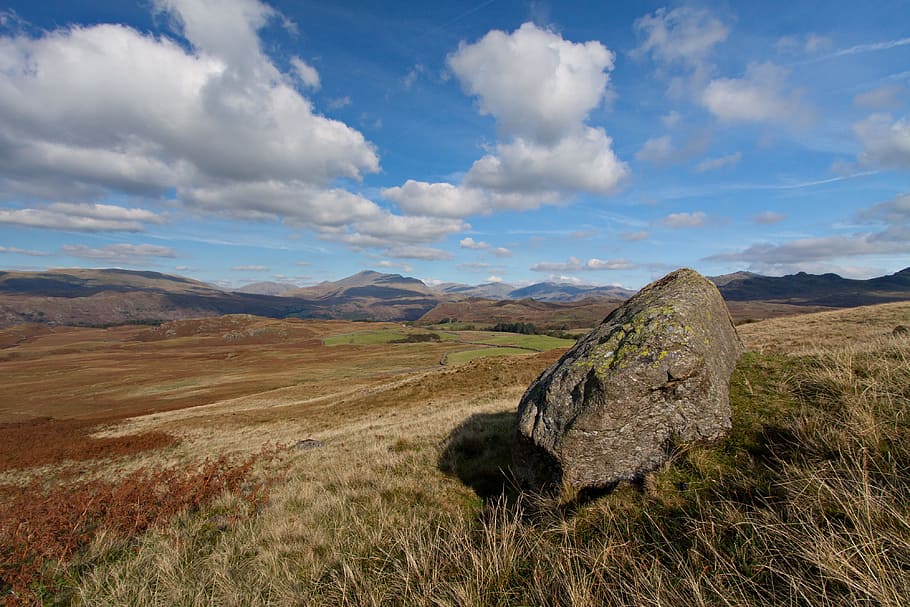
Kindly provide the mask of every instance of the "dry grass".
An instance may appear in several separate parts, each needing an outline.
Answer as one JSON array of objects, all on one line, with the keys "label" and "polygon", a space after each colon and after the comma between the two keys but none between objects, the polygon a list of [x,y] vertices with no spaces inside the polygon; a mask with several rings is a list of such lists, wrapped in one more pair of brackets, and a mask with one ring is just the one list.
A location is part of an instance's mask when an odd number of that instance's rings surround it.
[{"label": "dry grass", "polygon": [[[212,525],[212,510],[185,511],[133,539],[111,532],[98,535],[56,573],[65,586],[59,597],[83,605],[574,605],[904,605],[910,587],[910,338],[888,336],[894,324],[908,324],[907,308],[894,304],[830,316],[783,319],[746,325],[740,329],[751,351],[742,358],[732,381],[734,428],[717,446],[686,446],[639,487],[626,486],[595,500],[565,508],[513,492],[508,479],[509,443],[515,407],[523,389],[558,353],[481,360],[452,368],[423,369],[327,389],[304,398],[295,386],[222,400],[206,407],[150,414],[121,425],[119,432],[160,431],[179,436],[181,443],[166,450],[166,461],[193,462],[207,453],[256,451],[268,439],[316,438],[325,444],[257,468],[275,479],[267,506],[224,525]],[[226,496],[207,508],[228,509],[238,499]]]}]

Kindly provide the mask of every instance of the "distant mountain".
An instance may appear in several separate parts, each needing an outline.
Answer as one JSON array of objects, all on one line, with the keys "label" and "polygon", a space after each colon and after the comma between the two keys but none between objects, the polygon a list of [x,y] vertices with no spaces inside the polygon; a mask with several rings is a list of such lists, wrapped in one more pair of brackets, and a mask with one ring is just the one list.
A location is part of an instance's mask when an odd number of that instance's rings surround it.
[{"label": "distant mountain", "polygon": [[233,291],[239,293],[280,296],[299,288],[291,284],[268,281],[262,281],[248,284],[238,289]]},{"label": "distant mountain", "polygon": [[850,307],[910,299],[910,267],[894,274],[866,280],[847,279],[832,273],[818,275],[808,274],[804,272],[780,277],[770,277],[743,272],[712,278],[727,301],[758,301],[804,305],[835,307]]},{"label": "distant mountain", "polygon": [[[583,286],[557,283],[540,283],[516,289],[498,282],[474,286],[450,284],[431,288],[416,278],[367,271],[336,281],[286,291],[279,283],[254,283],[231,293],[193,279],[154,272],[113,269],[66,269],[43,272],[0,272],[0,327],[30,322],[40,322],[73,325],[106,325],[161,321],[245,313],[274,318],[295,317],[301,318],[432,321],[455,318],[476,323],[515,322],[535,322],[545,326],[585,326],[629,297],[634,292],[618,287]],[[767,277],[744,271],[713,278],[736,319],[743,320],[835,307],[847,307],[910,299],[910,267],[894,274],[868,280],[850,280],[834,274],[813,275],[802,273],[780,277]]]},{"label": "distant mountain", "polygon": [[486,283],[478,285],[470,285],[455,283],[444,283],[436,286],[436,290],[448,295],[466,297],[471,297],[497,300],[506,299],[510,299],[510,293],[515,290],[515,286],[505,283]]},{"label": "distant mountain", "polygon": [[603,286],[577,285],[562,283],[544,282],[513,290],[509,294],[509,299],[517,299],[532,298],[539,301],[554,302],[568,302],[591,298],[601,298],[626,300],[637,292],[615,286]]},{"label": "distant mountain", "polygon": [[576,285],[568,283],[542,282],[519,288],[506,283],[487,283],[474,286],[455,283],[445,283],[436,287],[437,291],[453,296],[476,297],[487,299],[519,300],[530,298],[540,301],[551,302],[569,302],[578,301],[588,298],[627,299],[633,295],[635,291],[613,286]]},{"label": "distant mountain", "polygon": [[238,313],[247,313],[270,317],[302,316],[307,317],[327,317],[324,312],[308,301],[251,294],[226,292],[196,280],[154,272],[113,269],[62,269],[43,272],[0,272],[0,327],[29,322],[46,322],[69,325],[105,325],[170,320]]}]

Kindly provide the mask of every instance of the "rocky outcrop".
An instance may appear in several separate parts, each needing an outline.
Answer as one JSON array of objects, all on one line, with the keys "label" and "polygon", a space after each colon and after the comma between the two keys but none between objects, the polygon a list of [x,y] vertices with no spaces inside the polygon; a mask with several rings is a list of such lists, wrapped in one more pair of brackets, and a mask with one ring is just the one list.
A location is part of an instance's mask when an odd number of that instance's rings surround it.
[{"label": "rocky outcrop", "polygon": [[567,499],[586,489],[608,488],[619,481],[636,479],[664,462],[673,443],[720,438],[730,427],[729,380],[743,347],[723,299],[715,286],[692,269],[680,269],[651,284],[611,314],[531,385],[520,402],[513,451],[513,469],[518,481],[527,488],[559,493]]}]

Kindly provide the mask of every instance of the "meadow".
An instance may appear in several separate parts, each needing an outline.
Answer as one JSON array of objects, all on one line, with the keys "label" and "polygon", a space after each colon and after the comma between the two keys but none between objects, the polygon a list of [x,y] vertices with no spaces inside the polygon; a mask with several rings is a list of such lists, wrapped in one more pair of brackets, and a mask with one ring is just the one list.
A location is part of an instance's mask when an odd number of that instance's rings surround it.
[{"label": "meadow", "polygon": [[407,341],[408,335],[428,331],[398,324],[271,320],[243,317],[177,322],[152,328],[70,329],[25,333],[0,351],[5,393],[0,412],[0,600],[7,604],[150,605],[903,605],[910,593],[910,340],[893,327],[910,324],[910,302],[764,320],[738,327],[747,349],[732,378],[733,431],[716,445],[680,445],[669,463],[640,481],[586,502],[561,505],[516,491],[508,474],[511,430],[517,403],[528,384],[572,343],[481,331],[453,331],[436,341]]}]

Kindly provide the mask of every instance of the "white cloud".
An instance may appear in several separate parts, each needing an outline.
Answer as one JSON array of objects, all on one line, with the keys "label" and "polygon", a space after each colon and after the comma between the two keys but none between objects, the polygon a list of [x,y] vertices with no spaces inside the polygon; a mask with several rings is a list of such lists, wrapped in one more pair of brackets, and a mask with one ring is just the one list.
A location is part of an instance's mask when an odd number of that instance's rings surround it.
[{"label": "white cloud", "polygon": [[496,247],[491,250],[491,252],[494,256],[502,258],[512,257],[512,252],[510,249],[503,247]]},{"label": "white cloud", "polygon": [[850,234],[797,239],[779,243],[756,243],[743,250],[714,255],[705,259],[715,261],[734,261],[747,263],[752,270],[778,273],[790,271],[817,271],[821,268],[832,267],[832,261],[865,256],[905,256],[910,253],[910,194],[903,194],[891,200],[876,204],[855,214],[856,221],[882,225],[880,231],[867,231]]},{"label": "white cloud", "polygon": [[292,67],[303,85],[314,90],[318,90],[321,85],[320,78],[317,70],[299,57],[293,56],[290,61]]},{"label": "white cloud", "polygon": [[790,122],[803,123],[811,119],[811,113],[802,104],[796,95],[784,92],[786,70],[771,63],[753,63],[748,66],[745,77],[716,79],[709,82],[702,95],[701,102],[716,117],[725,122]]},{"label": "white cloud", "polygon": [[448,67],[459,80],[465,92],[476,97],[480,113],[493,116],[497,121],[500,138],[487,155],[474,162],[461,184],[408,181],[402,186],[384,190],[383,194],[407,213],[453,218],[497,210],[529,210],[548,204],[567,202],[578,192],[610,195],[629,174],[628,166],[617,158],[612,149],[612,140],[602,128],[591,127],[585,124],[590,112],[602,104],[609,94],[609,73],[613,68],[614,54],[597,41],[578,43],[566,40],[559,34],[526,22],[511,34],[494,29],[474,44],[463,43],[447,59]]},{"label": "white cloud", "polygon": [[670,214],[662,221],[663,225],[673,229],[699,227],[705,225],[707,218],[706,214],[703,211],[674,213]]},{"label": "white cloud", "polygon": [[725,24],[706,10],[684,7],[669,10],[661,8],[636,20],[634,24],[635,29],[645,37],[641,45],[631,53],[633,57],[648,55],[661,67],[662,72],[667,72],[672,68],[680,67],[685,70],[687,77],[675,76],[670,79],[670,92],[674,95],[680,94],[687,88],[698,90],[709,76],[713,68],[708,59],[714,48],[728,38],[729,30]]},{"label": "white cloud", "polygon": [[[496,154],[487,155],[475,162],[465,179],[467,185],[505,193],[535,193],[553,191],[582,191],[600,194],[611,194],[629,174],[628,166],[617,158],[612,149],[612,139],[600,128],[587,127],[551,145],[545,145],[521,138],[497,145]],[[540,199],[534,195],[522,199],[527,203],[517,208],[535,208],[541,204]]]},{"label": "white cloud", "polygon": [[499,276],[495,275],[491,275],[484,281],[487,283],[493,283],[497,284],[503,282],[503,278]]},{"label": "white cloud", "polygon": [[595,258],[593,258],[588,260],[585,266],[585,270],[598,271],[626,270],[638,268],[637,264],[623,258],[607,260],[602,260]]},{"label": "white cloud", "polygon": [[[318,72],[298,57],[291,58],[292,74],[282,74],[261,50],[258,32],[269,20],[282,17],[273,9],[257,0],[156,0],[153,5],[170,19],[173,30],[188,41],[188,47],[172,37],[150,35],[122,25],[71,26],[33,36],[0,36],[0,146],[0,202],[32,198],[98,201],[114,194],[166,196],[175,189],[184,204],[238,216],[288,216],[300,224],[333,225],[382,213],[374,204],[349,193],[338,209],[317,209],[345,196],[329,187],[339,178],[357,179],[380,168],[375,148],[357,130],[315,112],[311,102],[293,87],[296,80],[311,88],[318,86]],[[84,229],[108,229],[98,222]],[[139,229],[116,224],[111,229]]]},{"label": "white cloud", "polygon": [[269,267],[262,265],[241,265],[232,267],[231,270],[241,272],[253,272],[258,273],[263,272],[267,272],[271,269]]},{"label": "white cloud", "polygon": [[584,271],[608,271],[634,269],[637,265],[626,259],[600,260],[602,259],[592,258],[585,262],[575,257],[569,257],[566,262],[541,262],[534,265],[530,268],[531,271],[540,272],[553,272],[574,273]]},{"label": "white cloud", "polygon": [[717,170],[727,167],[734,166],[739,163],[742,157],[741,152],[736,152],[731,154],[719,157],[705,159],[696,166],[696,171],[700,173]]},{"label": "white cloud", "polygon": [[910,253],[910,238],[907,230],[894,230],[877,233],[867,233],[792,240],[781,244],[765,243],[754,244],[742,251],[715,255],[705,258],[714,261],[740,261],[749,263],[751,268],[756,268],[762,271],[803,270],[810,264],[823,261],[856,256],[873,255],[904,254]]},{"label": "white cloud", "polygon": [[584,266],[583,262],[579,259],[575,257],[569,257],[566,262],[540,262],[533,265],[530,269],[531,271],[540,272],[577,272],[582,270]]},{"label": "white cloud", "polygon": [[390,269],[398,269],[409,273],[413,271],[413,267],[409,264],[401,262],[395,262],[388,260],[381,260],[376,264],[380,267]]},{"label": "white cloud", "polygon": [[139,208],[128,208],[103,204],[61,203],[53,203],[42,207],[18,209],[0,209],[0,224],[7,224],[37,228],[94,232],[101,231],[114,231],[137,232],[144,230],[143,224],[150,223],[159,224],[164,222],[166,218],[151,211]]},{"label": "white cloud", "polygon": [[65,245],[61,247],[62,253],[72,256],[97,261],[128,263],[146,263],[151,257],[164,258],[173,258],[177,256],[174,249],[157,245],[143,244],[138,245],[128,244],[114,244],[99,248],[91,248],[85,245]]},{"label": "white cloud", "polygon": [[461,248],[477,250],[487,249],[491,246],[488,243],[481,241],[474,241],[474,239],[470,237],[466,237],[459,242],[459,245]]},{"label": "white cloud", "polygon": [[400,259],[413,259],[430,261],[445,260],[452,259],[453,255],[446,251],[430,247],[411,245],[404,245],[385,250],[384,254],[390,257]]},{"label": "white cloud", "polygon": [[726,40],[729,30],[722,22],[707,11],[688,7],[681,7],[670,11],[661,8],[636,20],[634,24],[635,29],[646,35],[645,41],[636,49],[635,54],[650,53],[656,60],[666,63],[680,62],[696,66],[704,61],[716,45]]},{"label": "white cloud", "polygon": [[604,99],[609,79],[607,72],[613,69],[615,55],[599,42],[574,43],[553,32],[527,22],[510,35],[495,29],[474,44],[461,44],[456,52],[449,56],[448,64],[468,94],[477,96],[481,114],[494,116],[505,133],[551,145],[577,128]]},{"label": "white cloud", "polygon": [[382,195],[386,198],[395,202],[405,213],[441,217],[464,217],[485,211],[488,203],[483,192],[477,189],[460,187],[447,183],[427,183],[408,179],[403,186],[383,189]]},{"label": "white cloud", "polygon": [[752,217],[753,221],[756,223],[764,225],[770,225],[779,223],[788,217],[784,214],[771,211],[765,211]]},{"label": "white cloud", "polygon": [[24,249],[19,248],[15,247],[10,247],[0,246],[0,253],[7,254],[16,254],[29,256],[33,256],[37,257],[50,255],[50,253],[41,251]]},{"label": "white cloud", "polygon": [[419,63],[413,66],[402,80],[403,85],[406,90],[410,90],[419,77],[426,71],[425,66]]},{"label": "white cloud", "polygon": [[335,98],[328,100],[327,105],[332,109],[340,109],[352,104],[352,100],[350,96],[342,96],[344,97]]},{"label": "white cloud", "polygon": [[890,114],[873,114],[864,120],[853,125],[853,132],[860,140],[864,148],[859,158],[863,164],[897,169],[910,168],[910,122],[905,118],[894,120]]}]

